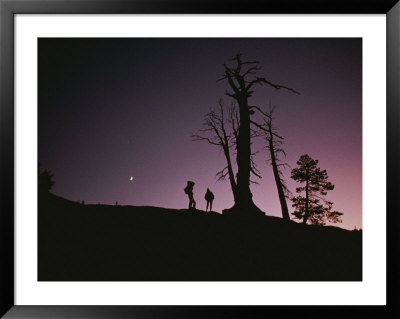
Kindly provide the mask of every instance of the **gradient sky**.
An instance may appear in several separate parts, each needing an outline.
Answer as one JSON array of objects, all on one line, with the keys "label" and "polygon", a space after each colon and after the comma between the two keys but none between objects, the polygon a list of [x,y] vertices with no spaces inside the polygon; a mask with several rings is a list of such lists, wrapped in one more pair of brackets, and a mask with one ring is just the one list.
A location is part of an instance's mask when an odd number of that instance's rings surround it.
[{"label": "gradient sky", "polygon": [[[198,209],[205,209],[204,194],[208,186],[215,194],[213,209],[219,212],[234,205],[229,182],[217,182],[214,174],[225,166],[225,157],[219,149],[203,142],[192,142],[191,134],[201,129],[204,116],[222,97],[227,105],[232,100],[223,93],[228,89],[227,82],[215,82],[223,74],[223,64],[239,52],[245,60],[258,60],[263,69],[257,74],[273,82],[294,88],[302,95],[258,85],[250,102],[267,110],[269,102],[275,105],[275,124],[285,139],[286,161],[293,168],[301,154],[307,154],[318,160],[321,168],[326,170],[335,187],[326,198],[334,202],[333,208],[344,213],[342,227],[350,229],[362,227],[362,39],[311,38],[181,39],[39,39],[39,163],[54,173],[55,185],[52,192],[69,199],[95,203],[130,205],[147,205],[174,208],[187,208],[188,200],[183,190],[187,180],[195,180],[194,195]],[[256,162],[263,178],[251,186],[254,202],[268,215],[281,216],[280,205],[271,167],[266,162],[268,155],[262,148],[265,142],[261,139],[253,143],[253,150],[260,149]],[[298,184],[290,179],[290,168],[284,171],[290,190],[294,191]],[[294,211],[289,201],[289,210]]]}]

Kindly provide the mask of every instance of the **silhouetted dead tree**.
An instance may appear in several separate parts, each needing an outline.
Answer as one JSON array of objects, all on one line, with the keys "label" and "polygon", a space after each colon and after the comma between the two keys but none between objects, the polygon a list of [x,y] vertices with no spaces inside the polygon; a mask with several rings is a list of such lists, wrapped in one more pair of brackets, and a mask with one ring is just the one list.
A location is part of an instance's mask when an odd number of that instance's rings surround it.
[{"label": "silhouetted dead tree", "polygon": [[252,212],[259,213],[260,211],[253,202],[252,195],[250,188],[250,175],[252,171],[251,154],[251,123],[256,124],[250,118],[259,107],[255,106],[250,106],[248,100],[254,92],[253,89],[256,84],[266,84],[278,90],[283,89],[299,94],[294,90],[285,86],[273,83],[265,78],[254,76],[261,68],[258,61],[242,61],[240,53],[232,59],[236,65],[232,67],[224,63],[224,75],[218,81],[226,80],[232,91],[224,93],[237,101],[239,108],[239,129],[237,139],[237,164],[238,168],[237,179],[237,198],[235,205],[232,209],[237,212],[244,213]]},{"label": "silhouetted dead tree", "polygon": [[230,183],[235,203],[237,199],[237,191],[236,176],[235,176],[231,158],[231,149],[236,147],[236,143],[238,136],[239,128],[238,113],[233,103],[228,111],[228,117],[226,117],[222,99],[220,99],[218,112],[211,110],[206,116],[202,125],[206,128],[200,130],[199,133],[191,135],[194,141],[205,141],[212,145],[220,147],[223,151],[226,161],[226,166],[216,174],[219,180],[225,180],[228,176]]},{"label": "silhouetted dead tree", "polygon": [[273,172],[276,185],[279,197],[283,219],[290,220],[288,208],[286,198],[291,196],[291,193],[287,187],[283,177],[282,168],[288,167],[288,165],[280,160],[280,153],[286,158],[286,153],[282,147],[284,139],[282,136],[278,135],[278,129],[273,126],[273,116],[274,108],[270,106],[269,112],[264,114],[264,127],[263,131],[266,139],[267,144],[266,148],[269,153],[269,157],[268,161],[271,165]]}]

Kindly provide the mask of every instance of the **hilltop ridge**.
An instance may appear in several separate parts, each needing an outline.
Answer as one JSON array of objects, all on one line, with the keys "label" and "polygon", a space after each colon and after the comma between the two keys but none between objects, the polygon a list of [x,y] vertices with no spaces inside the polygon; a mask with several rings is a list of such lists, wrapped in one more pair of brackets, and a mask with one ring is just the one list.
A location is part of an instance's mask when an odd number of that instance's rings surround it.
[{"label": "hilltop ridge", "polygon": [[42,194],[39,198],[38,224],[39,228],[39,280],[50,281],[72,280],[77,281],[223,281],[311,281],[362,280],[362,232],[349,231],[338,227],[327,227],[304,225],[270,216],[260,217],[255,219],[237,218],[212,212],[180,210],[160,207],[141,206],[84,205],[50,194]]}]

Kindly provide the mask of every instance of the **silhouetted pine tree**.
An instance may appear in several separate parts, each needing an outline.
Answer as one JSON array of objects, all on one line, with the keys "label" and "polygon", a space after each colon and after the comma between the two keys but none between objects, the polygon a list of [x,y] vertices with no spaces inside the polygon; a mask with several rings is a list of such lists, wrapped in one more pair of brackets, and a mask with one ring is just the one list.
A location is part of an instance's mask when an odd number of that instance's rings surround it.
[{"label": "silhouetted pine tree", "polygon": [[314,160],[307,154],[301,156],[297,162],[298,168],[294,168],[291,173],[291,178],[300,183],[304,184],[306,185],[296,188],[297,193],[305,192],[305,197],[301,196],[293,197],[292,199],[295,210],[292,214],[298,219],[302,219],[305,225],[309,219],[311,224],[324,225],[326,221],[334,223],[341,222],[342,213],[336,211],[332,211],[332,207],[333,203],[325,199],[325,195],[327,195],[327,191],[334,189],[334,185],[328,181],[327,170],[321,170],[317,165],[319,160]]}]

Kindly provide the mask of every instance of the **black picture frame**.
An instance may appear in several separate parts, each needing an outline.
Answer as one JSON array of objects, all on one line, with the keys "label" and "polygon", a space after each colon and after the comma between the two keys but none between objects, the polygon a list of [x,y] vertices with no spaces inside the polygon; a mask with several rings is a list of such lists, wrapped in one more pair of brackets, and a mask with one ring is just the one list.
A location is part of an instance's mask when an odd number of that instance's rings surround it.
[{"label": "black picture frame", "polygon": [[[148,0],[126,1],[122,0],[53,0],[49,1],[29,0],[0,0],[0,204],[0,315],[6,318],[151,318],[254,318],[262,317],[275,318],[308,318],[312,317],[339,318],[371,317],[376,318],[400,318],[400,313],[398,288],[400,283],[398,254],[396,245],[400,243],[398,227],[400,226],[395,199],[397,191],[399,152],[398,144],[400,109],[400,66],[399,62],[400,50],[400,3],[396,0],[321,0],[235,1],[224,2],[220,1]],[[387,22],[387,111],[386,168],[387,186],[387,306],[381,306],[18,306],[14,305],[14,132],[14,15],[19,14],[126,14],[130,13],[143,14],[147,13],[160,14],[276,14],[280,13],[291,14],[309,13],[316,14],[385,14]]]}]

